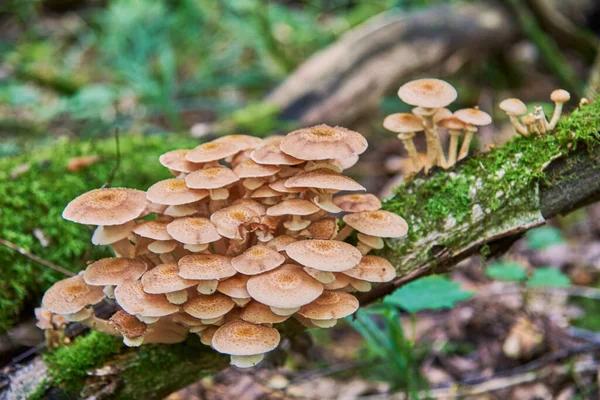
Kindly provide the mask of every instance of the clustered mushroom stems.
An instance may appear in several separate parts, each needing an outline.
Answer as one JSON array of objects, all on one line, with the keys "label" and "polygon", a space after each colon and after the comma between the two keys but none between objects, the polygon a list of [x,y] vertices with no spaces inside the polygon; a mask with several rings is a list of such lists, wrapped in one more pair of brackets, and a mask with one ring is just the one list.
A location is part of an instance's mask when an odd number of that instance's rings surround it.
[{"label": "clustered mushroom stems", "polygon": [[[66,220],[95,227],[93,244],[112,246],[116,256],[95,261],[79,274],[56,283],[45,293],[41,308],[36,310],[39,326],[51,333],[61,331],[69,321],[79,321],[96,330],[122,337],[126,346],[138,346],[149,343],[179,343],[189,334],[197,334],[201,342],[231,357],[231,364],[244,368],[255,365],[280,343],[279,324],[292,317],[311,328],[326,328],[358,310],[356,292],[369,290],[372,283],[391,281],[397,275],[392,265],[383,258],[369,254],[370,250],[382,248],[384,237],[400,238],[407,234],[408,226],[402,217],[383,210],[376,196],[364,193],[361,185],[343,174],[343,170],[352,166],[367,147],[367,140],[358,133],[344,128],[320,125],[265,139],[242,135],[226,136],[189,150],[174,150],[159,156],[159,162],[175,176],[154,184],[146,192],[124,188],[103,188],[84,193],[69,203],[62,214]],[[91,306],[112,298],[119,310],[109,319],[103,320],[95,316]],[[356,230],[359,243],[354,246],[341,239]],[[345,225],[340,231],[340,214]]]}]

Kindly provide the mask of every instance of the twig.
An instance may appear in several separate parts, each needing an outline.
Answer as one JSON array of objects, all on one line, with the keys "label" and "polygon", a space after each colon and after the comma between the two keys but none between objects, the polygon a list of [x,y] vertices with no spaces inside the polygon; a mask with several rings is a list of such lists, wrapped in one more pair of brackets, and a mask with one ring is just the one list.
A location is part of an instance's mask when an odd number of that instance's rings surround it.
[{"label": "twig", "polygon": [[64,268],[50,262],[29,252],[26,250],[10,242],[0,238],[0,244],[1,244],[15,251],[36,262],[47,267],[64,274],[68,276],[74,276],[74,273]]},{"label": "twig", "polygon": [[120,149],[119,132],[119,129],[117,126],[114,133],[116,145],[116,163],[107,181],[102,186],[102,188],[109,188],[117,172],[120,167],[120,162],[121,158]]}]

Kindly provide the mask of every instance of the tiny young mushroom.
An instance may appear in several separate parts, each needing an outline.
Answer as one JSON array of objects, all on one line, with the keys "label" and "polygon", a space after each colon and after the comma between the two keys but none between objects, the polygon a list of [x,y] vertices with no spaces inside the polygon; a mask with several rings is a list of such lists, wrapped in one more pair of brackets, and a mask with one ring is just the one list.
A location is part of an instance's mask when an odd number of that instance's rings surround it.
[{"label": "tiny young mushroom", "polygon": [[214,325],[219,323],[227,313],[235,307],[235,303],[227,296],[220,293],[216,293],[209,295],[203,295],[201,294],[187,301],[183,306],[184,311],[194,317],[200,319],[205,325]]},{"label": "tiny young mushroom", "polygon": [[551,119],[548,125],[548,130],[553,130],[558,122],[560,118],[562,112],[563,104],[570,100],[570,93],[563,89],[559,89],[552,92],[550,96],[551,100],[555,103],[554,111]]},{"label": "tiny young mushroom", "polygon": [[519,122],[518,117],[526,113],[527,109],[526,105],[520,100],[516,98],[509,98],[504,100],[499,104],[499,108],[503,111],[509,116],[511,123],[517,132],[519,134],[525,136],[529,135],[528,129]]},{"label": "tiny young mushroom", "polygon": [[237,274],[232,277],[222,281],[220,281],[217,287],[217,291],[226,295],[230,297],[238,306],[243,307],[252,299],[247,289],[247,283],[251,276],[241,274]]},{"label": "tiny young mushroom", "polygon": [[458,152],[458,146],[459,138],[465,128],[466,130],[466,124],[458,118],[454,117],[450,117],[442,120],[437,125],[442,128],[448,129],[448,133],[450,136],[450,143],[448,151],[448,167],[452,167],[456,163]]},{"label": "tiny young mushroom", "polygon": [[230,169],[224,166],[219,165],[198,170],[191,173],[185,177],[186,186],[193,189],[205,189],[209,191],[210,198],[213,200],[218,200],[227,199],[229,196],[229,191],[225,187],[234,183],[239,180],[238,176]]},{"label": "tiny young mushroom", "polygon": [[186,279],[191,279],[197,281],[197,292],[207,295],[214,293],[216,290],[220,280],[226,279],[235,275],[236,271],[232,266],[230,258],[223,255],[215,254],[194,254],[192,255],[187,255],[181,258],[178,263],[179,269],[179,276]]},{"label": "tiny young mushroom", "polygon": [[266,212],[268,216],[292,216],[291,220],[284,222],[284,226],[290,231],[295,232],[303,230],[310,225],[311,221],[303,220],[301,216],[306,216],[317,212],[321,209],[312,202],[304,199],[289,199],[281,202],[268,208]]},{"label": "tiny young mushroom", "polygon": [[[365,291],[367,290],[359,290],[364,288],[370,291],[370,283],[377,283],[388,282],[394,279],[396,275],[396,271],[389,261],[381,257],[369,255],[368,256],[364,256],[359,264],[351,269],[341,273],[351,278],[350,284],[356,289],[360,291]],[[365,282],[369,284],[365,286]]]},{"label": "tiny young mushroom", "polygon": [[343,211],[352,213],[366,211],[375,211],[381,209],[381,201],[375,195],[368,193],[363,194],[350,194],[333,197],[333,203]]},{"label": "tiny young mushroom", "polygon": [[184,173],[190,173],[199,169],[203,167],[203,164],[192,163],[185,158],[190,151],[191,150],[182,149],[170,151],[161,155],[159,159],[160,164],[169,169],[176,176],[183,172]]},{"label": "tiny young mushroom", "polygon": [[490,115],[476,108],[461,109],[454,113],[455,117],[467,124],[467,132],[464,139],[458,156],[458,160],[465,158],[468,154],[471,141],[474,135],[477,131],[477,126],[483,126],[491,124],[492,120]]},{"label": "tiny young mushroom", "polygon": [[147,329],[147,325],[134,316],[129,314],[122,310],[118,310],[108,321],[115,326],[116,330],[122,334],[124,344],[129,347],[136,347],[142,345]]},{"label": "tiny young mushroom", "polygon": [[423,122],[418,116],[406,113],[396,113],[387,116],[384,120],[383,125],[385,129],[397,133],[414,165],[416,170],[420,170],[422,166],[413,139],[416,133],[424,130]]},{"label": "tiny young mushroom", "polygon": [[280,341],[280,333],[275,329],[267,326],[252,324],[242,320],[227,323],[216,330],[212,338],[212,347],[220,353],[229,354],[231,357],[231,364],[240,368],[246,368],[254,366],[264,359],[264,354],[276,348]]},{"label": "tiny young mushroom", "polygon": [[262,245],[256,245],[251,247],[238,256],[231,260],[231,264],[235,270],[244,275],[255,275],[272,270],[283,264],[286,258],[277,251]]},{"label": "tiny young mushroom", "polygon": [[187,160],[193,163],[210,163],[211,166],[216,164],[217,161],[234,155],[242,150],[237,145],[231,142],[219,141],[220,142],[214,141],[199,145],[194,149],[188,152],[185,157]]},{"label": "tiny young mushroom", "polygon": [[67,321],[85,321],[93,315],[93,309],[87,306],[96,304],[102,301],[105,297],[102,286],[96,286],[88,285],[83,278],[82,274],[74,276],[57,282],[48,289],[44,295],[42,301],[42,307],[55,314],[63,315]]},{"label": "tiny young mushroom", "polygon": [[152,294],[164,294],[169,302],[179,305],[185,303],[188,298],[187,288],[197,285],[199,281],[182,278],[179,274],[179,268],[176,262],[175,263],[161,264],[146,272],[141,279],[144,292]]},{"label": "tiny young mushroom", "polygon": [[147,270],[147,264],[139,260],[127,258],[103,258],[89,265],[83,273],[83,279],[88,285],[97,286],[102,286],[105,294],[109,298],[114,298],[114,287],[131,280],[138,280]]},{"label": "tiny young mushroom", "polygon": [[343,217],[343,221],[347,224],[338,235],[338,239],[342,236],[348,235],[354,228],[364,236],[359,237],[359,243],[357,247],[364,256],[372,249],[382,247],[381,238],[400,238],[406,235],[408,231],[408,226],[405,220],[397,214],[382,210],[370,211],[358,213],[347,214]]},{"label": "tiny young mushroom", "polygon": [[149,188],[146,194],[147,199],[153,203],[172,206],[188,204],[196,202],[206,198],[209,194],[208,190],[200,189],[192,189],[187,187],[184,179],[173,178],[157,182]]},{"label": "tiny young mushroom", "polygon": [[540,106],[535,106],[534,111],[534,116],[537,129],[539,130],[541,134],[545,134],[547,132],[548,128],[548,122],[542,107]]},{"label": "tiny young mushroom", "polygon": [[336,324],[338,319],[343,318],[354,313],[359,308],[359,303],[356,297],[348,293],[332,291],[324,291],[316,300],[300,308],[297,314],[309,319],[312,324],[322,328],[329,328]]},{"label": "tiny young mushroom", "polygon": [[165,296],[161,294],[150,294],[145,292],[141,281],[135,280],[117,286],[114,292],[117,304],[125,311],[130,314],[135,316],[142,321],[148,324],[155,323],[161,317],[173,314],[178,311],[178,306],[169,302]]}]

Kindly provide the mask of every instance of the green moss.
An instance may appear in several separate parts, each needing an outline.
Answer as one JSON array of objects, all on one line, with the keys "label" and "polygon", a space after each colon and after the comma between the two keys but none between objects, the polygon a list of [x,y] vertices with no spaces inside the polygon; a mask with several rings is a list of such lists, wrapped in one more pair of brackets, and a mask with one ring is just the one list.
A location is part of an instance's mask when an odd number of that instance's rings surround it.
[{"label": "green moss", "polygon": [[44,399],[49,386],[48,380],[44,380],[43,382],[39,384],[35,391],[27,396],[27,400],[40,400]]},{"label": "green moss", "polygon": [[[0,238],[10,241],[43,258],[75,272],[85,265],[85,260],[96,259],[109,254],[107,247],[95,247],[90,244],[91,232],[87,227],[65,221],[60,216],[67,203],[81,193],[99,187],[104,184],[115,164],[115,140],[81,141],[58,140],[43,148],[31,148],[22,156],[0,159]],[[0,244],[0,263],[5,279],[0,280],[0,332],[11,327],[19,313],[26,305],[37,305],[43,292],[55,281],[65,277],[60,274],[31,261]],[[162,153],[175,148],[193,147],[198,142],[189,138],[121,135],[121,165],[112,185],[145,189],[154,182],[169,177],[169,172],[158,163],[158,156]],[[68,172],[65,167],[71,157],[93,154],[100,156],[101,161],[75,173]],[[30,163],[30,169],[13,180],[10,176],[11,170],[25,163]],[[51,243],[45,248],[33,233],[39,229]]]}]

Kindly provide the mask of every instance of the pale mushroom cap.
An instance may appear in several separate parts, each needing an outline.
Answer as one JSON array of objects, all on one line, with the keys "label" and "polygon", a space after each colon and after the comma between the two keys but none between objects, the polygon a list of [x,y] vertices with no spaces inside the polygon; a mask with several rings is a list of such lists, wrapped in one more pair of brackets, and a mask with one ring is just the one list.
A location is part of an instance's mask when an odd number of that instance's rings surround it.
[{"label": "pale mushroom cap", "polygon": [[141,281],[137,280],[127,282],[116,287],[115,292],[115,299],[119,306],[128,313],[148,317],[160,317],[172,314],[178,311],[179,307],[177,305],[171,304],[163,294],[150,294],[145,292]]},{"label": "pale mushroom cap", "polygon": [[167,232],[176,240],[185,244],[205,244],[217,241],[221,238],[216,227],[209,219],[201,217],[182,217],[174,220],[167,225]]},{"label": "pale mushroom cap", "polygon": [[191,150],[182,149],[180,150],[175,150],[162,154],[159,158],[159,162],[164,166],[169,169],[174,171],[181,172],[189,173],[198,169],[203,166],[200,164],[196,164],[186,160],[186,156]]},{"label": "pale mushroom cap", "polygon": [[240,198],[242,199],[235,200],[232,204],[232,206],[243,206],[248,208],[255,212],[257,215],[261,216],[266,215],[266,211],[267,207],[259,202],[255,200],[248,198]]},{"label": "pale mushroom cap", "polygon": [[514,98],[508,98],[499,103],[499,107],[502,111],[506,112],[508,115],[519,116],[527,112],[527,107],[520,99]]},{"label": "pale mushroom cap", "polygon": [[196,297],[189,300],[183,305],[183,310],[194,317],[202,319],[212,319],[220,317],[224,315],[235,307],[235,302],[229,297],[219,293],[215,293],[210,295],[204,295],[200,294]]},{"label": "pale mushroom cap", "polygon": [[295,308],[309,303],[318,297],[323,292],[323,285],[319,282],[307,274],[299,265],[287,264],[276,269],[250,278],[246,285],[248,292],[252,298],[268,306],[280,308]]},{"label": "pale mushroom cap", "polygon": [[87,284],[84,280],[81,274],[57,282],[48,289],[45,293],[42,300],[42,307],[56,314],[70,314],[75,313],[81,310],[86,306],[96,304],[104,299],[104,294],[102,286],[92,286]]},{"label": "pale mushroom cap", "polygon": [[347,158],[331,160],[331,164],[332,164],[344,170],[348,169],[356,165],[359,160],[359,155],[354,155],[352,156]]},{"label": "pale mushroom cap", "polygon": [[309,267],[322,271],[339,272],[347,270],[359,264],[362,257],[360,251],[353,246],[344,242],[333,240],[301,240],[288,245],[285,250],[288,256],[300,264]]},{"label": "pale mushroom cap", "polygon": [[126,223],[121,225],[99,226],[96,228],[92,236],[91,241],[94,245],[106,245],[115,243],[130,236],[131,233],[136,225],[136,221],[130,221]]},{"label": "pale mushroom cap", "polygon": [[562,103],[566,102],[570,100],[570,94],[566,90],[560,89],[556,89],[558,90],[554,90],[551,94],[550,97],[552,101],[558,103]]},{"label": "pale mushroom cap", "polygon": [[285,257],[276,251],[265,246],[260,245],[256,245],[251,247],[238,256],[232,259],[231,263],[234,269],[239,272],[246,275],[255,275],[272,270],[284,263]]},{"label": "pale mushroom cap", "polygon": [[300,129],[290,133],[283,139],[280,145],[280,149],[285,153],[298,159],[305,160],[344,159],[357,154],[361,154],[366,150],[368,145],[366,139],[359,133],[340,127],[332,127],[325,125],[312,126],[314,127]]},{"label": "pale mushroom cap", "polygon": [[358,213],[348,214],[343,217],[344,222],[353,228],[362,233],[373,236],[387,238],[397,238],[405,236],[408,231],[408,225],[404,219],[396,214],[382,210],[376,211],[369,211]]},{"label": "pale mushroom cap", "polygon": [[321,189],[340,190],[338,191],[347,190],[355,191],[360,190],[366,190],[364,187],[352,179],[341,174],[327,169],[318,169],[313,171],[303,173],[289,178],[285,183],[286,188],[303,187]]},{"label": "pale mushroom cap", "polygon": [[186,326],[191,327],[198,327],[205,326],[205,325],[201,320],[201,319],[196,318],[184,312],[180,312],[178,313],[173,315],[173,321],[177,323],[180,323]]},{"label": "pale mushroom cap", "polygon": [[230,135],[224,136],[214,140],[213,143],[233,143],[238,147],[240,151],[243,151],[251,149],[255,149],[263,144],[263,139],[249,135],[239,134]]},{"label": "pale mushroom cap", "polygon": [[189,174],[185,179],[186,184],[189,188],[198,189],[215,189],[224,187],[240,180],[232,170],[224,166],[216,166],[197,170]]},{"label": "pale mushroom cap", "polygon": [[302,316],[311,319],[319,320],[334,319],[340,319],[352,314],[358,309],[359,305],[357,298],[350,294],[342,292],[328,291],[324,291],[322,295],[309,304],[302,306],[298,313]]},{"label": "pale mushroom cap", "polygon": [[257,199],[276,197],[283,196],[284,194],[273,189],[268,185],[263,185],[252,193],[251,198],[259,198]]},{"label": "pale mushroom cap", "polygon": [[295,243],[298,239],[291,237],[287,235],[280,235],[265,244],[266,246],[279,252],[285,251],[285,250],[290,243]]},{"label": "pale mushroom cap", "polygon": [[477,126],[483,126],[491,124],[492,120],[490,115],[478,109],[474,108],[465,108],[467,109],[462,109],[455,112],[454,116],[465,123]]},{"label": "pale mushroom cap", "polygon": [[441,108],[437,110],[433,116],[433,122],[434,124],[438,124],[441,120],[452,117],[453,116],[453,112],[446,108]]},{"label": "pale mushroom cap", "polygon": [[266,165],[296,165],[306,162],[286,154],[280,149],[280,145],[283,138],[282,136],[279,140],[275,140],[268,144],[262,146],[256,149],[251,153],[251,157],[256,163]]},{"label": "pale mushroom cap", "polygon": [[220,235],[230,239],[239,237],[239,230],[240,226],[250,223],[253,219],[257,219],[260,215],[254,210],[248,207],[241,205],[232,205],[234,206],[227,207],[217,211],[211,215],[211,220],[217,228],[217,230]]},{"label": "pale mushroom cap", "polygon": [[196,147],[196,148],[192,150],[186,155],[186,159],[191,162],[198,163],[205,163],[220,160],[235,154],[241,150],[237,145],[231,142],[214,142],[205,143]]},{"label": "pale mushroom cap", "polygon": [[302,199],[288,199],[268,208],[266,212],[268,216],[273,216],[296,215],[300,216],[309,215],[319,211],[321,209],[312,202],[308,200]]},{"label": "pale mushroom cap", "polygon": [[150,187],[147,192],[147,199],[154,203],[166,205],[180,205],[192,203],[203,199],[209,195],[208,190],[198,189],[192,189],[187,187],[184,179],[173,178],[158,182]]},{"label": "pale mushroom cap", "polygon": [[450,117],[441,120],[438,122],[438,126],[442,128],[454,130],[461,130],[466,128],[466,126],[464,122],[458,118],[456,117]]},{"label": "pale mushroom cap", "polygon": [[336,290],[344,288],[350,284],[350,279],[348,276],[343,273],[334,273],[335,277],[335,281],[332,282],[324,285],[325,290]]},{"label": "pale mushroom cap", "polygon": [[145,221],[138,224],[132,231],[142,237],[157,240],[171,240],[173,239],[167,230],[167,226],[171,221],[153,220]]},{"label": "pale mushroom cap", "polygon": [[313,222],[306,229],[310,234],[313,239],[329,240],[334,238],[338,232],[337,218],[326,218],[321,220]]},{"label": "pale mushroom cap", "polygon": [[268,352],[276,348],[280,341],[280,334],[276,329],[262,325],[256,325],[241,320],[227,323],[219,328],[214,334],[212,340],[212,347],[216,350],[221,353],[240,356],[256,355]]},{"label": "pale mushroom cap", "polygon": [[283,178],[285,179],[280,179],[273,182],[269,183],[269,187],[274,190],[278,192],[283,194],[288,193],[300,193],[304,192],[308,189],[306,188],[301,188],[295,187],[289,188],[285,186],[285,184],[288,178]]},{"label": "pale mushroom cap", "polygon": [[290,316],[281,316],[273,313],[269,306],[268,306],[256,301],[251,301],[242,309],[241,314],[241,319],[247,322],[255,324],[269,324],[280,323],[288,319]]},{"label": "pale mushroom cap", "polygon": [[276,165],[265,165],[257,163],[251,159],[244,161],[235,166],[233,170],[239,178],[251,178],[268,177],[272,176],[276,174],[280,171],[280,167]]},{"label": "pale mushroom cap", "polygon": [[456,100],[457,96],[457,91],[453,86],[443,80],[435,79],[419,79],[408,82],[401,86],[398,91],[398,95],[401,100],[410,105],[431,108],[439,108],[447,106]]},{"label": "pale mushroom cap", "polygon": [[355,267],[342,273],[354,278],[370,282],[387,282],[393,280],[396,275],[396,271],[390,262],[381,257],[371,255],[363,256],[363,257],[360,263]]},{"label": "pale mushroom cap", "polygon": [[425,129],[424,128],[421,118],[415,115],[407,113],[396,113],[387,116],[384,120],[383,124],[384,128],[390,131],[398,133],[406,133],[419,132]]},{"label": "pale mushroom cap", "polygon": [[84,193],[73,200],[67,205],[62,214],[62,217],[67,220],[82,224],[95,225],[120,225],[139,217],[146,207],[146,193],[142,191],[138,190],[123,188],[105,188],[103,189],[97,189]]},{"label": "pale mushroom cap", "polygon": [[364,194],[350,194],[337,196],[333,198],[333,203],[342,210],[346,212],[353,212],[351,213],[366,211],[375,211],[381,209],[381,203],[379,199],[375,195],[368,193]]},{"label": "pale mushroom cap", "polygon": [[238,274],[226,280],[219,282],[217,289],[217,291],[222,293],[233,298],[250,298],[250,295],[247,290],[247,283],[250,277],[242,274]]},{"label": "pale mushroom cap", "polygon": [[121,333],[124,337],[131,338],[136,338],[142,336],[146,333],[147,329],[147,325],[136,317],[123,311],[124,310],[119,310],[109,319],[110,323],[114,325],[115,329]]},{"label": "pale mushroom cap", "polygon": [[96,286],[115,285],[119,285],[128,281],[138,279],[147,271],[147,263],[138,260],[127,258],[103,258],[89,265],[83,273],[83,279],[87,284]]},{"label": "pale mushroom cap", "polygon": [[166,264],[161,264],[150,270],[143,275],[141,279],[144,292],[152,294],[160,294],[169,293],[185,289],[198,284],[198,282],[194,280],[185,279],[179,276],[179,268],[177,263],[168,263]]},{"label": "pale mushroom cap", "polygon": [[184,278],[188,279],[207,280],[216,280],[231,277],[236,274],[236,272],[231,263],[231,259],[227,256],[215,254],[194,254],[192,255],[187,255],[181,258],[178,263],[179,267],[179,275]]}]

